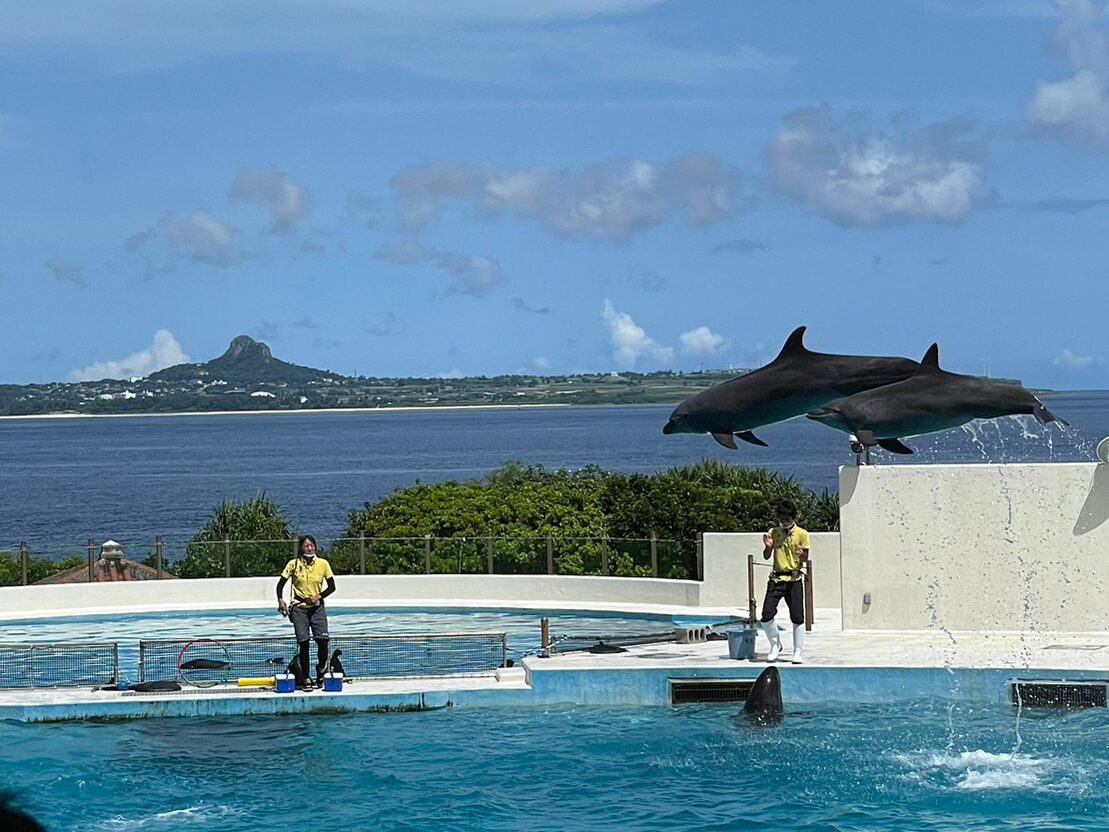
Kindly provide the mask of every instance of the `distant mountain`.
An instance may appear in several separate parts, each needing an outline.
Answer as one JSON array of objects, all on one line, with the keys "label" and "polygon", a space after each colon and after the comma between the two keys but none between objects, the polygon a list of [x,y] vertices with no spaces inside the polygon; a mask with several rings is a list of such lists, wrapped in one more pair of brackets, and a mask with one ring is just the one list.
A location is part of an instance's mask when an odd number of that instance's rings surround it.
[{"label": "distant mountain", "polygon": [[274,358],[268,345],[245,335],[240,335],[232,340],[227,350],[217,358],[205,363],[175,365],[148,375],[149,381],[170,384],[202,379],[209,383],[219,380],[225,381],[229,386],[244,386],[262,384],[276,384],[299,385],[324,381],[337,381],[344,377],[334,373],[290,363]]},{"label": "distant mountain", "polygon": [[142,378],[0,386],[0,417],[57,414],[118,415],[135,414],[485,405],[514,406],[529,404],[634,404],[654,402],[675,403],[703,389],[734,377],[737,370],[702,371],[695,373],[583,373],[561,376],[531,376],[517,375],[459,378],[427,378],[349,377],[276,359],[267,345],[246,336],[235,337],[224,354],[208,362],[175,365]]}]

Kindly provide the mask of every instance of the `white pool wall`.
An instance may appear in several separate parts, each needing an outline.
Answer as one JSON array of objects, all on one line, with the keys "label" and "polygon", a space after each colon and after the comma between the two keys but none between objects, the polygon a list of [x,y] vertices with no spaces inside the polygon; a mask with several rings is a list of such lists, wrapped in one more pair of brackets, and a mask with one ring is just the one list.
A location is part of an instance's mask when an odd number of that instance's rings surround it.
[{"label": "white pool wall", "polygon": [[[722,611],[744,613],[747,609],[747,554],[754,554],[757,560],[755,594],[760,604],[769,569],[762,557],[761,533],[739,534],[706,534],[703,546],[705,581],[641,578],[529,575],[337,575],[337,592],[329,602],[332,606],[400,606],[443,605],[497,607],[515,606],[560,609],[596,609],[658,611],[697,608],[715,614]],[[0,587],[0,620],[33,616],[92,614],[116,609],[141,610],[232,609],[276,605],[276,576],[268,577]],[[826,533],[812,535],[815,607],[839,608],[839,534]]]},{"label": "white pool wall", "polygon": [[842,468],[840,475],[843,624],[844,630],[900,630],[1109,632],[1109,464],[1055,463],[1049,464],[881,465]]}]

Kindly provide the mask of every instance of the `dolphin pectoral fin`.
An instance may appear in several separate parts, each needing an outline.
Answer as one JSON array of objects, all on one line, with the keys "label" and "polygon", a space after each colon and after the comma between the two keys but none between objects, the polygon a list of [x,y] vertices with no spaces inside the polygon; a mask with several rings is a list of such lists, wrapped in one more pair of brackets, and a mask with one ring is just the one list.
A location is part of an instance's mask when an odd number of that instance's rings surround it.
[{"label": "dolphin pectoral fin", "polygon": [[896,439],[878,439],[877,444],[884,449],[893,453],[900,454],[911,454],[915,452]]},{"label": "dolphin pectoral fin", "polygon": [[859,429],[854,432],[856,440],[864,446],[872,447],[878,443],[872,430],[866,429]]},{"label": "dolphin pectoral fin", "polygon": [[738,448],[731,433],[712,433],[711,435],[716,442],[725,447],[734,450]]},{"label": "dolphin pectoral fin", "polygon": [[752,431],[744,431],[733,434],[738,438],[748,443],[764,447],[768,447],[767,443],[755,436]]}]

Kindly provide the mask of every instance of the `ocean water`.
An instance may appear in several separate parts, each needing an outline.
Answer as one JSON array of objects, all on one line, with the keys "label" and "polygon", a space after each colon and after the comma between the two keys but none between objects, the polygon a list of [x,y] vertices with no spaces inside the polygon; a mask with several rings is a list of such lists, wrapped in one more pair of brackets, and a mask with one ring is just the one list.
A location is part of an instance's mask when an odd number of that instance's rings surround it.
[{"label": "ocean water", "polygon": [[431,712],[48,724],[0,723],[0,743],[6,764],[0,772],[0,787],[13,790],[50,832],[127,832],[131,830],[338,829],[359,832],[559,830],[616,830],[634,832],[774,829],[923,831],[940,830],[1104,830],[1109,811],[1109,711],[1023,713],[1019,721],[1010,707],[916,703],[859,707],[837,704],[788,714],[780,727],[751,726],[732,705],[653,708],[449,709]]},{"label": "ocean water", "polygon": [[[510,460],[556,468],[578,468],[593,464],[612,471],[655,472],[708,457],[777,470],[816,490],[837,488],[839,466],[854,463],[846,435],[802,418],[758,430],[769,448],[742,444],[737,452],[721,448],[706,435],[662,435],[671,405],[643,406],[308,413],[68,419],[0,420],[0,550],[13,549],[24,539],[36,552],[83,551],[85,540],[114,538],[145,553],[159,534],[171,545],[183,543],[201,527],[215,505],[225,498],[243,499],[264,492],[288,511],[297,529],[326,538],[342,535],[350,511],[416,482],[477,479]],[[1073,425],[1069,430],[1042,427],[1030,417],[1003,418],[908,441],[918,452],[909,458],[876,451],[875,463],[935,462],[1092,461],[1097,441],[1109,433],[1109,391],[1059,393],[1044,397],[1046,405]]]}]

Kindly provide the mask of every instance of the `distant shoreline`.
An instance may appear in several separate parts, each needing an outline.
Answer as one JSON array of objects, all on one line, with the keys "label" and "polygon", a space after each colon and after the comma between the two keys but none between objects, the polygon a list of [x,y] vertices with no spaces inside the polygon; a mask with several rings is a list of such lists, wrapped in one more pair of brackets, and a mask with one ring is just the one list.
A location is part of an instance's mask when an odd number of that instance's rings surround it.
[{"label": "distant shoreline", "polygon": [[[0,415],[0,420],[30,420],[37,419],[60,420],[79,419],[173,417],[185,416],[282,415],[313,413],[362,413],[416,411],[424,412],[433,411],[547,409],[591,405],[576,405],[568,403],[522,403],[518,404],[492,404],[400,406],[344,408],[307,408],[252,410],[175,411],[151,413],[128,413],[98,414],[65,412],[57,413]],[[668,404],[663,402],[643,404]]]}]

